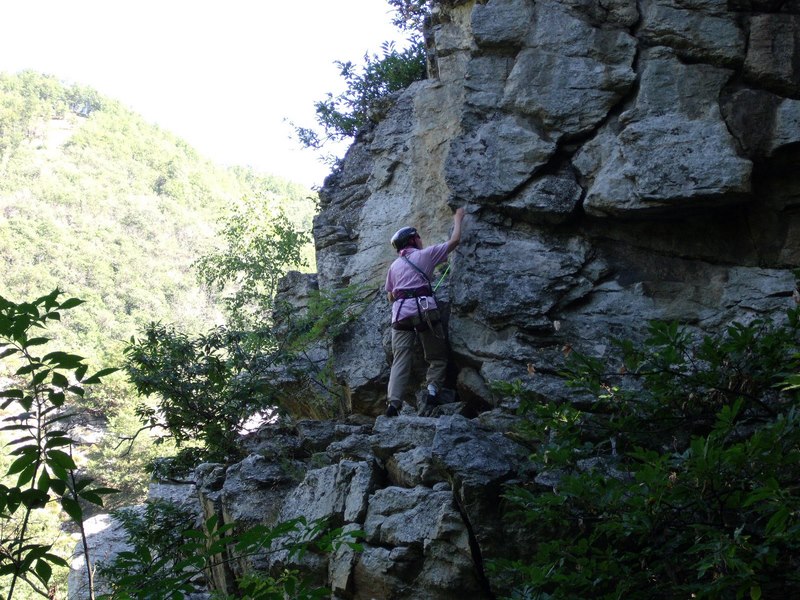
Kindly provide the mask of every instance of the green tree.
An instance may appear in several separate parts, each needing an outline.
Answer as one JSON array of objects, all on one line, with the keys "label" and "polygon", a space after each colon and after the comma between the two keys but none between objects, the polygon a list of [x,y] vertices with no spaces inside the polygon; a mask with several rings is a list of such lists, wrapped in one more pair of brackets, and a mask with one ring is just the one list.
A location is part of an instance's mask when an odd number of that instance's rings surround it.
[{"label": "green tree", "polygon": [[274,390],[260,374],[268,365],[243,347],[240,334],[221,327],[196,337],[186,335],[175,327],[153,323],[145,330],[143,339],[132,339],[125,351],[125,368],[138,393],[143,396],[156,396],[159,405],[140,404],[136,412],[149,430],[165,430],[178,446],[189,446],[183,455],[191,461],[193,443],[200,441],[205,459],[223,462],[239,456],[236,442],[248,418],[275,407]]},{"label": "green tree", "polygon": [[382,119],[394,103],[395,95],[416,81],[425,79],[427,72],[427,59],[422,32],[423,24],[430,14],[431,0],[389,0],[395,10],[394,25],[409,35],[406,48],[397,49],[394,43],[384,43],[380,54],[364,54],[362,65],[356,65],[351,61],[335,61],[346,87],[345,91],[336,95],[328,93],[325,99],[315,102],[316,127],[294,127],[299,141],[304,147],[320,149],[328,142],[354,137],[357,131],[369,123],[377,123]]},{"label": "green tree", "polygon": [[219,251],[205,255],[195,263],[200,280],[212,289],[223,294],[229,326],[240,331],[253,331],[264,330],[271,321],[274,297],[280,280],[289,268],[308,266],[308,261],[302,254],[311,241],[310,234],[291,222],[281,208],[277,208],[269,199],[263,197],[247,198],[226,217],[222,219],[221,237],[224,245]]}]

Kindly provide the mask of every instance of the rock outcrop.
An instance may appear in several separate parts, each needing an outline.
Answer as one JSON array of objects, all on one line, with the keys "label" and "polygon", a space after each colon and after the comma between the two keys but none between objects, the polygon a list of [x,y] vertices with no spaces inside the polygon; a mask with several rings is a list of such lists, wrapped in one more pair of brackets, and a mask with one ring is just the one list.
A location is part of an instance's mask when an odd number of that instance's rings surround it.
[{"label": "rock outcrop", "polygon": [[[214,572],[214,589],[231,589],[233,578],[254,570],[279,572],[285,568],[296,568],[319,584],[329,586],[336,598],[417,598],[422,599],[491,598],[504,589],[502,581],[485,569],[485,563],[496,558],[522,556],[530,544],[513,520],[504,518],[503,486],[528,478],[527,449],[505,435],[512,422],[487,412],[481,419],[468,419],[459,415],[425,418],[410,411],[395,419],[380,416],[373,425],[310,421],[299,421],[294,428],[295,443],[288,445],[281,461],[266,461],[260,452],[226,470],[220,465],[203,465],[198,471],[198,490],[206,517],[214,515],[246,525],[255,521],[272,526],[301,516],[310,521],[324,518],[330,526],[364,533],[358,553],[346,545],[330,555],[309,553],[297,560],[283,551],[247,559]],[[287,436],[287,427],[275,425],[262,428],[262,437]],[[278,464],[291,465],[276,475]]]},{"label": "rock outcrop", "polygon": [[[437,3],[430,27],[434,77],[407,88],[381,123],[360,133],[340,167],[321,190],[322,210],[315,221],[320,290],[359,284],[379,290],[394,254],[387,240],[398,227],[412,223],[422,231],[425,244],[446,239],[452,208],[463,205],[468,211],[461,245],[451,258],[449,280],[439,296],[449,302],[454,386],[486,406],[498,401],[487,392],[492,381],[518,379],[545,396],[564,395],[556,377],[565,345],[599,356],[608,352],[610,337],[635,338],[650,319],[675,320],[699,330],[715,330],[732,321],[779,314],[789,307],[796,282],[791,270],[800,265],[800,187],[796,175],[800,159],[800,5],[790,2],[719,0],[617,0],[602,3],[583,0],[492,0]],[[388,309],[380,292],[331,353],[352,412],[380,414],[389,367]],[[474,384],[467,390],[459,373],[466,371]]]}]

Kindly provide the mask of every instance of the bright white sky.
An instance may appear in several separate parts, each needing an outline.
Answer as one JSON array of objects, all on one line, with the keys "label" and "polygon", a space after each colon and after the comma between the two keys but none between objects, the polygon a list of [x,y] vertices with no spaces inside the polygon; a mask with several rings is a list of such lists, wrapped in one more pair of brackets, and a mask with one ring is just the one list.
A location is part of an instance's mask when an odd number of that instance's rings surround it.
[{"label": "bright white sky", "polygon": [[315,125],[313,103],[344,88],[334,60],[359,62],[366,51],[379,53],[382,41],[405,38],[391,23],[392,11],[386,0],[89,0],[74,3],[60,0],[26,0],[3,3],[0,36],[0,71],[10,72],[31,69],[55,76],[65,82],[85,84],[119,101],[152,122],[180,136],[208,158],[227,165],[250,165],[258,170],[312,186],[320,186],[329,169],[311,152],[289,138],[294,129],[285,120],[304,126]]}]

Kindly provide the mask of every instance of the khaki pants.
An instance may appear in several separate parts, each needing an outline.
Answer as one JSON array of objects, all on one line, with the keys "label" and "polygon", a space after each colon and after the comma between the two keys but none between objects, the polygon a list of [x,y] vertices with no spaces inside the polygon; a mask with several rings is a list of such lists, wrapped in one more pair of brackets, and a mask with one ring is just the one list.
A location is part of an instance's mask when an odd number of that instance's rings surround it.
[{"label": "khaki pants", "polygon": [[438,389],[442,389],[446,377],[447,359],[447,346],[442,323],[438,322],[433,327],[421,332],[392,329],[392,346],[393,358],[388,387],[388,402],[393,405],[399,410],[401,406],[412,368],[416,347],[415,341],[418,335],[421,342],[425,360],[428,365],[426,380],[426,384],[434,384]]}]

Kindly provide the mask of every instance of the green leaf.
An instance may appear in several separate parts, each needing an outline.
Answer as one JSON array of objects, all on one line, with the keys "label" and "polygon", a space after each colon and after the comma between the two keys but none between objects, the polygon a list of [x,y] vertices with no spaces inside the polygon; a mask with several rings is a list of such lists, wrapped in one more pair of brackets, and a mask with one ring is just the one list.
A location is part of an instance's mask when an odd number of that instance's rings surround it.
[{"label": "green leaf", "polygon": [[61,504],[63,509],[70,517],[74,522],[78,523],[82,522],[83,513],[81,508],[78,502],[71,498],[67,497],[63,497],[61,500]]},{"label": "green leaf", "polygon": [[52,391],[47,395],[54,408],[60,408],[65,402],[66,398],[64,392],[53,392]]},{"label": "green leaf", "polygon": [[82,304],[86,302],[82,300],[77,298],[70,298],[65,301],[59,305],[59,310],[69,309],[73,308]]},{"label": "green leaf", "polygon": [[35,462],[26,467],[18,476],[17,481],[17,486],[22,487],[28,484],[34,477],[39,464]]},{"label": "green leaf", "polygon": [[67,470],[63,467],[53,462],[48,462],[47,464],[50,469],[55,476],[60,480],[65,482],[69,480],[69,474]]},{"label": "green leaf", "polygon": [[46,505],[46,504],[49,499],[49,495],[44,491],[35,488],[31,489],[27,489],[21,493],[21,500],[23,505],[30,509],[40,508]]},{"label": "green leaf", "polygon": [[37,483],[37,488],[39,491],[46,492],[50,487],[50,476],[46,470],[42,470],[41,474]]},{"label": "green leaf", "polygon": [[17,566],[16,564],[8,563],[6,564],[0,564],[0,576],[11,575],[15,573]]},{"label": "green leaf", "polygon": [[46,354],[42,359],[42,361],[65,369],[76,369],[81,365],[84,358],[78,355],[71,354],[61,351],[57,351]]},{"label": "green leaf", "polygon": [[50,371],[46,369],[43,369],[38,372],[32,377],[32,382],[33,386],[37,386],[43,382],[47,377]]},{"label": "green leaf", "polygon": [[69,562],[63,558],[53,554],[48,553],[41,557],[47,560],[54,565],[62,567],[70,567]]},{"label": "green leaf", "polygon": [[11,442],[10,445],[18,445],[27,442],[34,442],[29,444],[15,448],[10,454],[14,456],[17,456],[25,454],[31,454],[36,458],[39,454],[39,448],[34,437],[30,436],[23,436]]},{"label": "green leaf", "polygon": [[75,394],[80,397],[84,397],[85,392],[83,388],[79,386],[68,386],[68,391]]},{"label": "green leaf", "polygon": [[0,351],[0,360],[7,357],[19,352],[19,350],[15,348],[11,347],[10,348],[6,348],[5,350]]},{"label": "green leaf", "polygon": [[40,367],[40,365],[32,364],[27,364],[17,369],[15,373],[17,375],[26,375],[34,371]]},{"label": "green leaf", "polygon": [[56,465],[68,470],[72,470],[77,468],[72,458],[64,452],[56,449],[48,449],[46,453],[47,457],[47,464],[52,466]]},{"label": "green leaf", "polygon": [[52,575],[52,568],[49,563],[41,559],[36,562],[34,569],[37,575],[45,584],[48,583]]},{"label": "green leaf", "polygon": [[63,292],[57,287],[49,293],[36,299],[32,304],[37,305],[42,304],[48,309],[58,304],[57,300],[58,296]]},{"label": "green leaf", "polygon": [[50,341],[50,338],[44,337],[40,337],[36,338],[31,338],[23,345],[27,348],[28,347],[46,344],[46,343]]},{"label": "green leaf", "polygon": [[32,407],[34,399],[32,395],[26,395],[25,397],[19,400],[20,405],[27,411],[30,411]]},{"label": "green leaf", "polygon": [[27,452],[21,456],[14,461],[9,468],[6,475],[13,475],[21,472],[29,465],[37,460],[37,453]]},{"label": "green leaf", "polygon": [[20,399],[24,397],[24,392],[20,389],[9,389],[0,391],[0,398],[7,398]]},{"label": "green leaf", "polygon": [[52,448],[59,447],[68,446],[74,442],[71,439],[66,437],[55,437],[50,439],[46,443],[45,448]]},{"label": "green leaf", "polygon": [[53,492],[59,496],[63,496],[65,494],[67,489],[67,485],[66,481],[60,478],[55,478],[57,479],[50,478],[49,482],[50,488]]},{"label": "green leaf", "polygon": [[101,496],[97,494],[92,490],[85,490],[81,492],[80,491],[79,496],[88,502],[95,505],[103,507],[103,500]]},{"label": "green leaf", "polygon": [[106,376],[119,370],[118,368],[106,368],[94,374],[88,378],[83,380],[82,383],[87,384],[96,384],[101,382],[101,378]]},{"label": "green leaf", "polygon": [[784,532],[786,529],[786,525],[792,512],[785,506],[781,506],[772,516],[769,520],[766,526],[766,533],[769,535],[775,535]]},{"label": "green leaf", "polygon": [[63,388],[67,388],[69,385],[69,380],[62,374],[58,372],[53,372],[52,377],[52,384],[57,387]]}]

